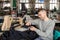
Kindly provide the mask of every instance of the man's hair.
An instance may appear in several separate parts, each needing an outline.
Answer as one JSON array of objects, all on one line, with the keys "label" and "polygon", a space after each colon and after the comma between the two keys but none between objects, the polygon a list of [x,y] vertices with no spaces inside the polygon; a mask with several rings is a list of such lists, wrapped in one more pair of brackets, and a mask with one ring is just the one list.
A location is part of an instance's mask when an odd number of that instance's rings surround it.
[{"label": "man's hair", "polygon": [[46,11],[46,15],[48,16],[48,10],[46,9],[42,9],[44,8],[40,9],[39,8],[38,12],[42,11]]},{"label": "man's hair", "polygon": [[38,9],[38,12],[42,11],[46,11],[47,14],[49,12],[45,9]]}]

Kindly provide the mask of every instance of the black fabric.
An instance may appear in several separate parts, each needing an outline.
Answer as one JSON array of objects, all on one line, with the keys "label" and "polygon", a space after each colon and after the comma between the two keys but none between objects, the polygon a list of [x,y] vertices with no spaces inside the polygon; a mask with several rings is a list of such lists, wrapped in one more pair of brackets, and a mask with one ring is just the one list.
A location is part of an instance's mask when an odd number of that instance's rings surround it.
[{"label": "black fabric", "polygon": [[56,40],[60,40],[60,36],[59,38]]},{"label": "black fabric", "polygon": [[29,30],[23,32],[19,31],[15,31],[12,27],[10,30],[11,31],[5,31],[1,36],[1,40],[33,40],[39,36],[34,32]]}]

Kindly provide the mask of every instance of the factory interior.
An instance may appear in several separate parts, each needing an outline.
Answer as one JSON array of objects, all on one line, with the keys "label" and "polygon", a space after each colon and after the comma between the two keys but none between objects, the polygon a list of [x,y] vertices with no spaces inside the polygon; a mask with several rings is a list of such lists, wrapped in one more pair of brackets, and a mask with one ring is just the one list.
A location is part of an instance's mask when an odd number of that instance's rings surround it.
[{"label": "factory interior", "polygon": [[[0,0],[0,40],[60,40],[60,0]],[[38,19],[37,20],[39,21],[35,21],[36,23],[36,24],[35,26],[34,20]],[[44,21],[44,17],[45,19],[46,20],[50,19],[48,20],[50,21]],[[41,21],[42,23],[43,24],[37,23]],[[53,37],[50,35],[51,33],[53,36]],[[55,27],[52,26],[53,24],[54,26]],[[45,16],[47,17],[46,19]],[[43,20],[39,20],[40,19],[41,19]],[[41,24],[41,29],[40,27]],[[44,14],[48,14],[46,15]],[[54,24],[55,22],[55,26]]]}]

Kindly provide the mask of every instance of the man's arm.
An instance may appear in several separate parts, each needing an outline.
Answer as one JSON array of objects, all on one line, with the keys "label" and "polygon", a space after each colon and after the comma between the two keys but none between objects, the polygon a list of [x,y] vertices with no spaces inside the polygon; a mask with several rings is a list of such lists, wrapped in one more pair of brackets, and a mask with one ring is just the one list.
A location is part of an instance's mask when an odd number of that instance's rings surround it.
[{"label": "man's arm", "polygon": [[38,19],[34,20],[31,20],[25,24],[27,25],[27,26],[32,24],[33,25],[38,25]]},{"label": "man's arm", "polygon": [[46,37],[51,33],[54,29],[55,22],[51,22],[49,25],[49,28],[45,30],[47,31],[44,32],[38,29],[35,30],[36,33],[41,36]]}]

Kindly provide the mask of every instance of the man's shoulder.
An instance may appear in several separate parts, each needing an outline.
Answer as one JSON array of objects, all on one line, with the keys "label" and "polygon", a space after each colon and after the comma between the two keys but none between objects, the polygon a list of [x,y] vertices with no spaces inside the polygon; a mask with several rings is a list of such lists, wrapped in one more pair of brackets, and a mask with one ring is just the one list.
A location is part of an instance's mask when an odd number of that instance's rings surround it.
[{"label": "man's shoulder", "polygon": [[49,20],[54,22],[54,20],[52,19]]},{"label": "man's shoulder", "polygon": [[41,21],[41,19],[34,19],[37,21]]},{"label": "man's shoulder", "polygon": [[55,21],[51,19],[50,20],[49,19],[50,23],[55,23]]}]

